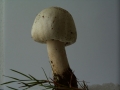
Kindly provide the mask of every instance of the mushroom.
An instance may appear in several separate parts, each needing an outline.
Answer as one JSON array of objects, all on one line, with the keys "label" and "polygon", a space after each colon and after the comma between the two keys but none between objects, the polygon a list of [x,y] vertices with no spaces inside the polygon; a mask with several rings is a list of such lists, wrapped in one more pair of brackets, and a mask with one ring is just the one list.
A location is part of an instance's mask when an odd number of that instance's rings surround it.
[{"label": "mushroom", "polygon": [[52,7],[45,9],[40,12],[36,17],[33,24],[31,33],[32,37],[36,42],[45,43],[47,44],[48,55],[50,60],[50,62],[52,69],[54,77],[54,81],[55,80],[61,84],[67,85],[67,86],[71,85],[73,87],[78,87],[76,78],[74,74],[70,68],[67,58],[65,50],[65,46],[71,45],[72,44],[76,41],[77,35],[75,25],[72,17],[70,13],[67,11],[59,7]]}]

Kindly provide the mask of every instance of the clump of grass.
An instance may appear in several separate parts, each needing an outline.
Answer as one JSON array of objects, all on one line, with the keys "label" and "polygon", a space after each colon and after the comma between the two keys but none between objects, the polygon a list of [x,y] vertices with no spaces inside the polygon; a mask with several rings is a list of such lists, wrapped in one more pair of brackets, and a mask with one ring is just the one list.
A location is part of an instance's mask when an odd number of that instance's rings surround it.
[{"label": "clump of grass", "polygon": [[[23,76],[27,78],[26,80],[22,80],[14,77],[6,76],[4,74],[5,77],[10,78],[13,80],[11,81],[0,84],[1,85],[7,85],[11,83],[17,83],[21,85],[21,86],[17,88],[21,88],[22,90],[26,90],[32,87],[37,86],[37,85],[46,88],[44,90],[50,89],[53,90],[59,90],[57,89],[62,90],[89,90],[87,84],[86,86],[86,82],[84,81],[78,81],[78,85],[82,88],[77,88],[65,86],[55,82],[52,78],[48,78],[43,68],[42,68],[46,78],[46,80],[39,80],[34,77],[33,76],[29,74],[27,75],[12,69],[10,69],[10,70]],[[9,86],[7,86],[9,89],[14,90],[20,90]],[[60,87],[55,87],[58,86]]]}]

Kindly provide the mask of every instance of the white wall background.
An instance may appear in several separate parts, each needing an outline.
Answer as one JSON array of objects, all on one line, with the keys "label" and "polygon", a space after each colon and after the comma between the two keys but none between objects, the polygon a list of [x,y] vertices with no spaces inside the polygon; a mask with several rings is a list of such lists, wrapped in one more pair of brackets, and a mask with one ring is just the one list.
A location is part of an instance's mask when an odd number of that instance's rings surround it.
[{"label": "white wall background", "polygon": [[[9,70],[9,69],[13,69],[17,70],[26,74],[30,74],[39,79],[45,79],[45,77],[41,68],[42,66],[46,72],[48,76],[52,77],[51,73],[51,69],[49,63],[46,46],[45,44],[41,44],[34,42],[32,38],[31,37],[31,28],[34,20],[37,14],[43,9],[48,7],[55,6],[61,7],[69,11],[72,15],[74,19],[76,26],[78,35],[76,43],[68,47],[66,47],[67,54],[70,65],[73,71],[75,71],[75,74],[79,80],[84,80],[91,83],[88,83],[88,85],[97,84],[109,83],[120,84],[119,79],[119,44],[119,14],[118,10],[119,10],[118,0],[5,0],[5,12],[4,10],[5,16],[5,23],[4,27],[5,35],[4,33],[5,39],[4,38],[5,50],[5,75],[13,76],[19,78],[24,78],[14,73]],[[11,86],[16,87],[17,87],[15,83]],[[6,77],[4,81],[10,80]],[[9,90],[6,87],[5,90]]]},{"label": "white wall background", "polygon": [[[4,1],[2,0],[0,0],[0,83],[3,83],[3,80],[4,76],[3,78],[4,68],[4,54],[5,56],[4,51]],[[2,86],[0,86],[0,90],[4,87]]]}]

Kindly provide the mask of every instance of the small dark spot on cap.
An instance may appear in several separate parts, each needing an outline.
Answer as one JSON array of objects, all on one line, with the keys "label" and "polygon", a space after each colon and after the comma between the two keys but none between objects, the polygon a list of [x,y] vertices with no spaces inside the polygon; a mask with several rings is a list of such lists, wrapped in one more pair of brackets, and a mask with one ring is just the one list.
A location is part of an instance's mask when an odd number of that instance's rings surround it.
[{"label": "small dark spot on cap", "polygon": [[55,22],[53,19],[53,24]]},{"label": "small dark spot on cap", "polygon": [[52,60],[51,63],[53,63]]},{"label": "small dark spot on cap", "polygon": [[68,45],[69,43],[70,42],[66,42],[65,45]]},{"label": "small dark spot on cap", "polygon": [[43,16],[42,16],[43,18],[45,17]]},{"label": "small dark spot on cap", "polygon": [[54,71],[54,75],[58,75],[55,73]]},{"label": "small dark spot on cap", "polygon": [[73,34],[73,32],[70,33]]},{"label": "small dark spot on cap", "polygon": [[68,43],[69,42],[65,43],[68,44]]}]

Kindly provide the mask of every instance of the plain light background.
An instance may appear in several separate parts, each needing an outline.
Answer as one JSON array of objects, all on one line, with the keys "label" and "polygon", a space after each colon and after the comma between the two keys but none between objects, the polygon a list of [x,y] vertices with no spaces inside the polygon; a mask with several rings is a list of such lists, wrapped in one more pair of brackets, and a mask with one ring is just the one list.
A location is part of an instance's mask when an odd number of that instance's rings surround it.
[{"label": "plain light background", "polygon": [[[4,4],[3,0],[0,0],[0,83],[3,83],[4,79],[3,76],[4,70],[5,72],[4,67],[5,67],[4,64],[4,54],[5,56],[4,51],[4,32],[3,34],[4,30]],[[4,86],[0,86],[0,89],[4,88],[2,87]]]},{"label": "plain light background", "polygon": [[[46,79],[41,67],[44,68],[45,71],[48,76],[48,77],[52,77],[51,68],[49,62],[47,51],[46,44],[42,44],[35,42],[34,41],[31,37],[31,31],[32,25],[37,14],[42,10],[49,7],[54,6],[62,7],[63,8],[70,12],[74,19],[77,31],[77,39],[76,43],[70,46],[66,47],[66,51],[70,66],[74,72],[79,81],[85,80],[85,81],[89,82],[88,85],[96,84],[111,83],[120,84],[119,79],[120,72],[119,71],[119,36],[119,7],[118,0],[5,0],[5,6],[4,15],[5,19],[4,26],[4,34],[5,40],[4,38],[5,56],[5,75],[7,75],[23,79],[24,77],[21,76],[12,72],[8,69],[13,69],[17,70],[26,74],[30,74],[37,78],[38,79]],[[18,86],[16,84],[12,84],[13,88]],[[5,78],[4,81],[7,81],[11,79]],[[9,90],[6,87],[5,90]]]}]

